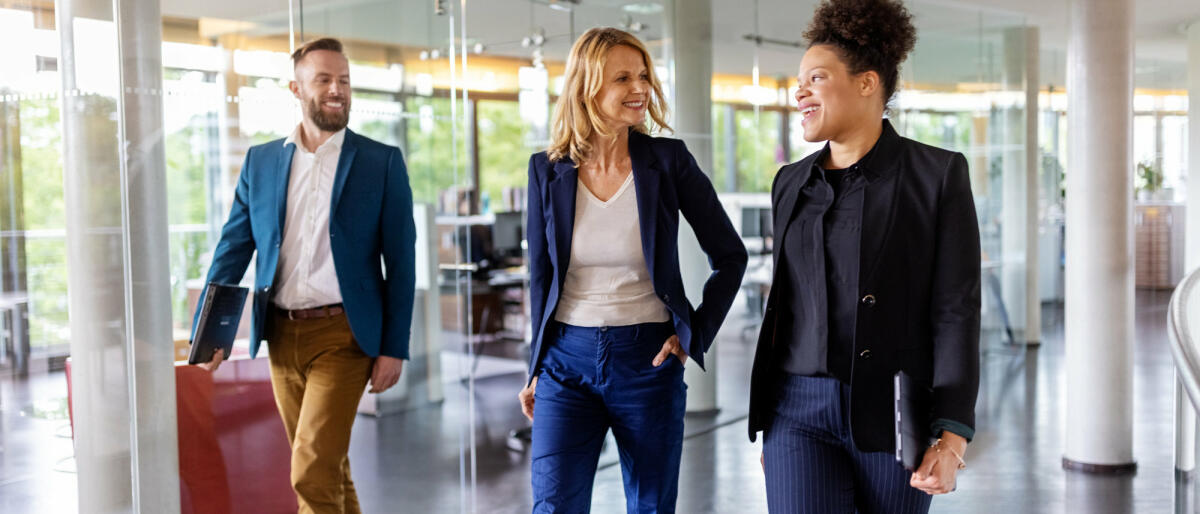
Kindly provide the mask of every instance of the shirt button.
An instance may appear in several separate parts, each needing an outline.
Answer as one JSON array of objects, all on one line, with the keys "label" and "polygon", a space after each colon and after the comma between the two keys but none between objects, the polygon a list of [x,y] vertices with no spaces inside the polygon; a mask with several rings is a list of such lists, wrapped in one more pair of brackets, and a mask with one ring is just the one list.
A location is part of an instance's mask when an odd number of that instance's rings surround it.
[{"label": "shirt button", "polygon": [[862,298],[861,303],[866,306],[871,307],[876,304],[876,298],[872,294],[868,294]]}]

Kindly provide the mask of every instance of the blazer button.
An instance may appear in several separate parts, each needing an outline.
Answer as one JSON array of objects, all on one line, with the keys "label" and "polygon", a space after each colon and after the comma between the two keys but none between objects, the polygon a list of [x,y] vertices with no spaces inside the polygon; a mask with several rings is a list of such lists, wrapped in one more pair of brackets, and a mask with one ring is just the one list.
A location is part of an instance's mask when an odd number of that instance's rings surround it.
[{"label": "blazer button", "polygon": [[866,360],[871,358],[871,353],[870,349],[866,349],[859,353],[860,360],[861,359]]},{"label": "blazer button", "polygon": [[669,294],[664,294],[663,297],[663,302],[666,303],[670,301],[670,299]]},{"label": "blazer button", "polygon": [[872,294],[868,294],[862,298],[861,301],[862,304],[871,307],[876,304],[876,298]]}]

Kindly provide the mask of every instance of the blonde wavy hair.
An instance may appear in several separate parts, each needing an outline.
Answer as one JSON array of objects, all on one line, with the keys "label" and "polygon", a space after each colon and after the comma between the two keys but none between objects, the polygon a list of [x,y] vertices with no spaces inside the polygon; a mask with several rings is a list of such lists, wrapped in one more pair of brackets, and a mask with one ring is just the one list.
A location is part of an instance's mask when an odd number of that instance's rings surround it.
[{"label": "blonde wavy hair", "polygon": [[556,103],[551,126],[551,144],[547,150],[549,160],[554,163],[568,156],[577,166],[582,165],[593,149],[588,139],[594,134],[604,137],[617,137],[604,125],[596,98],[604,82],[604,68],[609,51],[622,44],[641,53],[647,71],[648,81],[652,90],[647,106],[649,120],[634,127],[637,132],[649,133],[651,123],[661,129],[672,130],[665,120],[667,106],[660,82],[656,76],[650,55],[643,43],[630,33],[614,28],[593,28],[584,33],[574,44],[567,59],[563,91]]}]

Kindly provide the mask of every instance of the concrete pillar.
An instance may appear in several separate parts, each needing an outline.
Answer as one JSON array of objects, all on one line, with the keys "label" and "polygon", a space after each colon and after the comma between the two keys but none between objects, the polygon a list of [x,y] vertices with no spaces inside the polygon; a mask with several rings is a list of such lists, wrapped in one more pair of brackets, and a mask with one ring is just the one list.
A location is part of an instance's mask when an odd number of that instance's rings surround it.
[{"label": "concrete pillar", "polygon": [[1037,285],[1038,185],[1039,154],[1038,139],[1038,110],[1039,33],[1036,27],[1021,26],[1006,30],[1004,37],[1005,68],[1004,79],[1005,91],[1012,93],[1023,92],[1023,101],[1005,111],[1003,121],[1003,146],[1010,149],[1002,152],[1004,161],[1002,181],[1002,294],[1016,344],[1037,344],[1040,338],[1040,302]]},{"label": "concrete pillar", "polygon": [[[1188,185],[1185,229],[1186,233],[1185,274],[1190,273],[1200,267],[1200,20],[1191,24],[1187,29],[1188,47],[1188,149]],[[1188,399],[1176,373],[1177,380],[1175,390],[1175,467],[1178,472],[1190,474],[1195,471],[1196,433],[1196,410]]]},{"label": "concrete pillar", "polygon": [[[1000,126],[993,144],[1001,149],[997,152],[1001,159],[1001,244],[1000,263],[1001,295],[1015,343],[1023,343],[1026,324],[1026,274],[1029,268],[1025,233],[1028,231],[1026,202],[1030,194],[1025,172],[1026,114],[1029,108],[1017,102],[999,110]],[[1002,78],[1003,92],[1015,97],[1026,88],[1026,28],[1022,26],[1004,30],[1003,39],[1005,66]]]},{"label": "concrete pillar", "polygon": [[[668,41],[671,46],[669,67],[672,71],[671,90],[674,136],[683,140],[701,168],[712,177],[711,97],[712,57],[712,0],[671,1],[671,7],[664,17]],[[710,271],[706,256],[700,248],[693,231],[681,218],[679,241],[680,264],[684,285],[691,302],[696,306],[700,302],[703,284]],[[702,372],[697,365],[687,366],[684,379],[688,386],[687,408],[689,412],[708,412],[718,410],[716,387],[718,367],[717,352],[715,348],[704,356],[707,372]]]},{"label": "concrete pillar", "polygon": [[1066,203],[1066,302],[1065,306],[1066,416],[1063,468],[1106,473],[1130,472],[1137,469],[1133,453],[1133,368],[1134,308],[1132,248],[1132,131],[1133,63],[1132,0],[1077,0],[1071,3],[1067,77],[1070,164]]},{"label": "concrete pillar", "polygon": [[1024,27],[1025,97],[1025,183],[1026,187],[1025,204],[1025,288],[1025,320],[1024,343],[1032,345],[1039,344],[1041,337],[1041,306],[1039,290],[1038,246],[1040,221],[1039,215],[1040,195],[1039,185],[1040,155],[1039,121],[1040,109],[1039,100],[1040,36],[1038,27]]},{"label": "concrete pillar", "polygon": [[1200,19],[1188,26],[1187,32],[1188,52],[1187,78],[1188,84],[1188,139],[1187,182],[1188,186],[1185,229],[1187,233],[1186,241],[1185,274],[1200,267]]},{"label": "concrete pillar", "polygon": [[61,45],[63,154],[66,206],[71,363],[75,450],[80,511],[168,513],[180,511],[180,495],[169,277],[165,161],[163,145],[161,19],[158,2],[147,0],[64,0],[56,4]]}]

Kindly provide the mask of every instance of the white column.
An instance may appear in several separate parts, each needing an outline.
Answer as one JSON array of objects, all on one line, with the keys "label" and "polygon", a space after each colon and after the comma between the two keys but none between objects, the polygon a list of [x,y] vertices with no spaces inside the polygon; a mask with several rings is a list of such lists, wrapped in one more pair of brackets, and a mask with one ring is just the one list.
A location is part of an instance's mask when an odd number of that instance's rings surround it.
[{"label": "white column", "polygon": [[1014,104],[1001,111],[1002,129],[995,133],[999,140],[993,142],[1002,149],[998,153],[1002,161],[1001,180],[1002,190],[1000,275],[1001,281],[1001,295],[1015,343],[1025,343],[1027,300],[1026,276],[1029,269],[1027,240],[1028,220],[1026,207],[1032,183],[1026,180],[1027,120],[1028,107],[1014,101],[1026,87],[1027,59],[1026,42],[1026,28],[1022,26],[1005,30],[1003,40],[1005,61],[1002,91],[1013,96]]},{"label": "white column", "polygon": [[1133,367],[1134,309],[1132,247],[1132,119],[1133,67],[1132,0],[1076,0],[1070,3],[1071,26],[1069,35],[1067,81],[1070,164],[1066,203],[1066,294],[1065,315],[1067,408],[1063,467],[1070,469],[1106,472],[1133,471],[1136,467],[1133,451]]},{"label": "white column", "polygon": [[[1187,29],[1188,47],[1188,88],[1189,92],[1188,115],[1188,185],[1185,230],[1186,234],[1185,275],[1200,267],[1200,20],[1191,24]],[[1175,466],[1177,471],[1189,473],[1195,471],[1196,433],[1196,412],[1178,379],[1178,372],[1175,393]]]},{"label": "white column", "polygon": [[169,273],[165,161],[163,143],[161,20],[158,2],[149,0],[65,0],[58,2],[57,21],[61,44],[60,70],[63,87],[64,188],[66,205],[72,394],[79,507],[81,512],[179,513],[180,495]]},{"label": "white column", "polygon": [[1187,203],[1185,228],[1187,235],[1186,240],[1185,273],[1189,273],[1200,266],[1200,19],[1189,26],[1187,30],[1188,52],[1187,76],[1188,84],[1188,142],[1187,179],[1188,189],[1186,197]]},{"label": "white column", "polygon": [[1039,102],[1040,36],[1038,27],[1029,26],[1024,29],[1025,95],[1025,182],[1026,186],[1025,207],[1025,296],[1025,320],[1024,343],[1032,345],[1040,344],[1041,336],[1041,303],[1038,285],[1039,277],[1038,247],[1040,222],[1039,209],[1041,193],[1039,175],[1040,166],[1039,123],[1040,107]]},{"label": "white column", "polygon": [[[672,71],[672,124],[675,131],[674,136],[683,139],[702,170],[711,177],[712,169],[711,104],[712,48],[712,0],[678,0],[670,3],[670,10],[664,18],[671,47],[669,54]],[[680,265],[685,288],[693,305],[699,305],[704,282],[710,272],[707,258],[700,248],[693,231],[681,218],[679,241]],[[702,372],[695,364],[686,368],[684,381],[688,384],[687,411],[692,412],[705,412],[718,410],[716,387],[718,364],[716,346],[704,356],[707,372]]]}]

